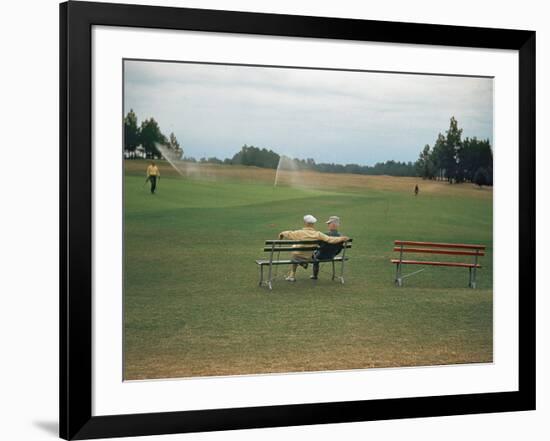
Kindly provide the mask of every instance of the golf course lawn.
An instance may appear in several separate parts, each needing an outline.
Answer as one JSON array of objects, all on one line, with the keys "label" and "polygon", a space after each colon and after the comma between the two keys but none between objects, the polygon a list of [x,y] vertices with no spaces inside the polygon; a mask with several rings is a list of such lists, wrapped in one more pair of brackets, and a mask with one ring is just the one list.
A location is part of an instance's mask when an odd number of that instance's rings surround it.
[{"label": "golf course lawn", "polygon": [[[160,160],[161,177],[157,194],[151,195],[144,183],[146,161],[132,160],[125,163],[125,233],[124,352],[125,380],[142,379],[389,367],[491,362],[493,357],[492,234],[492,190],[467,184],[452,185],[442,182],[381,176],[339,175],[305,172],[303,187],[273,186],[274,170],[229,166],[195,166],[194,175],[181,176]],[[330,266],[322,266],[319,281],[310,280],[311,269],[299,269],[295,284],[282,280],[288,268],[279,267],[272,292],[258,285],[258,268],[254,260],[267,257],[262,250],[264,240],[277,238],[279,231],[302,228],[302,215],[310,213],[319,218],[318,229],[325,230],[324,220],[333,214],[342,217],[341,232],[353,238],[343,285],[330,280]],[[426,267],[425,271],[406,279],[402,289],[394,285],[395,266],[390,263],[394,239],[481,244],[488,246],[475,290],[467,288],[469,270],[462,268]],[[413,193],[415,182],[421,187],[418,198]],[[405,267],[405,273],[416,271],[421,267]]]}]

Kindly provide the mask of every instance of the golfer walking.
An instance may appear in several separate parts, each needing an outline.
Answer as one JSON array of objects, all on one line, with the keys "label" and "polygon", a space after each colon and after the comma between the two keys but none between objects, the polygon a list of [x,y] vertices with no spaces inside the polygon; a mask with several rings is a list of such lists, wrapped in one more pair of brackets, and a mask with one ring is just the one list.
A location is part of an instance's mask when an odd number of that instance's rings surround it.
[{"label": "golfer walking", "polygon": [[146,180],[145,182],[149,181],[151,186],[150,188],[151,194],[154,194],[156,190],[157,180],[160,180],[160,174],[159,170],[154,161],[152,161],[150,165],[147,167],[146,174]]}]

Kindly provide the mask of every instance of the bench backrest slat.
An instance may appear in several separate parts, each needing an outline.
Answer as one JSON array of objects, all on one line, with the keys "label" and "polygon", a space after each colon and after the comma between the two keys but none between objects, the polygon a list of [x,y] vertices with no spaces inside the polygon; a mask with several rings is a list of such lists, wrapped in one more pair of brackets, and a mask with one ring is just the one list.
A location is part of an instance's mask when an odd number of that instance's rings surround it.
[{"label": "bench backrest slat", "polygon": [[[264,247],[263,251],[269,252],[273,250],[277,252],[285,252],[306,251],[312,251],[318,248],[318,244],[314,244],[313,246],[295,246],[297,247],[287,246],[285,243],[284,245],[272,247],[273,246],[268,246]],[[352,247],[352,245],[347,243],[344,247],[348,249]]]},{"label": "bench backrest slat", "polygon": [[405,248],[401,249],[400,247],[394,247],[393,251],[397,252],[410,253],[423,253],[434,254],[453,255],[476,256],[484,256],[486,252],[478,250],[476,251],[466,251],[450,250],[440,249],[418,248]]},{"label": "bench backrest slat", "polygon": [[435,248],[445,248],[466,249],[483,250],[487,247],[484,245],[462,244],[443,243],[427,242],[409,241],[395,240],[393,244],[400,246],[402,245],[405,246],[430,247]]},{"label": "bench backrest slat", "polygon": [[[300,244],[307,245],[305,244],[317,245],[325,242],[318,240],[265,240],[265,245],[302,245]],[[345,243],[349,243],[352,242],[352,239],[350,239]]]}]

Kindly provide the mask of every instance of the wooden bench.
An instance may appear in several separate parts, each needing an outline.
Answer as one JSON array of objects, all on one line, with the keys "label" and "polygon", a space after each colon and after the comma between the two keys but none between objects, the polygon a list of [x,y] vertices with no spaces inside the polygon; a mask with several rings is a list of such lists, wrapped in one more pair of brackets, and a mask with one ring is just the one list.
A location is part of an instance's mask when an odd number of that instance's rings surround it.
[{"label": "wooden bench", "polygon": [[[422,269],[406,275],[402,275],[402,267],[405,265],[422,265],[452,267],[460,267],[469,269],[469,288],[476,288],[476,272],[481,266],[478,262],[479,257],[484,256],[486,247],[482,245],[459,244],[409,241],[395,240],[393,251],[399,253],[399,259],[391,259],[391,263],[396,264],[396,272],[395,283],[401,287],[404,279],[425,270]],[[403,255],[407,253],[416,254],[429,254],[459,256],[468,256],[472,257],[472,262],[467,262],[420,260],[405,260]]]},{"label": "wooden bench", "polygon": [[[292,240],[266,240],[263,251],[269,253],[269,258],[256,260],[260,270],[260,275],[259,286],[267,286],[271,291],[273,278],[273,266],[307,263],[332,263],[332,280],[339,279],[342,284],[344,283],[344,263],[350,258],[346,256],[346,250],[351,248],[352,239],[341,244],[343,248],[340,254],[331,259],[314,260],[313,258],[305,260],[294,260],[292,256],[282,259],[279,257],[281,252],[309,251],[313,252],[318,249],[320,244],[325,242],[320,241],[304,240],[300,241]],[[341,262],[340,275],[336,276],[335,262]],[[268,275],[266,280],[264,280],[264,267],[268,267]]]}]

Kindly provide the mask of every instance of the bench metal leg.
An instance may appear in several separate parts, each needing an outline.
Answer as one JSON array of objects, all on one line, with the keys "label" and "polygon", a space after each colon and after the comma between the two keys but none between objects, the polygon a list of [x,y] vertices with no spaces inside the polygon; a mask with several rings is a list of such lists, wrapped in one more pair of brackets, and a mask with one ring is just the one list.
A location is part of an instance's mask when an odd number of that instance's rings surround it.
[{"label": "bench metal leg", "polygon": [[267,283],[270,290],[272,289],[272,265],[270,262],[268,275],[268,279]]},{"label": "bench metal leg", "polygon": [[403,280],[401,276],[401,265],[402,264],[398,263],[396,265],[396,271],[395,284],[400,287],[402,287],[403,283]]},{"label": "bench metal leg", "polygon": [[[341,264],[340,274],[339,278],[341,283],[343,284],[345,283],[344,278],[344,269],[346,257],[346,250],[347,242],[344,242],[343,245],[343,250]],[[333,264],[334,266],[334,262],[333,260]]]},{"label": "bench metal leg", "polygon": [[477,267],[479,250],[476,250],[476,255],[474,259],[474,263],[473,274],[472,288],[475,289],[476,287],[476,283]]},{"label": "bench metal leg", "polygon": [[403,257],[403,248],[404,250],[403,244],[401,244],[400,249],[399,263],[397,263],[396,272],[396,277],[395,282],[397,286],[402,287],[403,283],[403,278],[401,273],[402,267],[401,269]]},{"label": "bench metal leg", "polygon": [[271,289],[272,291],[272,276],[273,262],[273,258],[275,251],[275,244],[273,243],[271,247],[271,250],[269,260],[269,264],[268,279],[266,283],[270,291]]},{"label": "bench metal leg", "polygon": [[260,277],[259,286],[262,286],[263,284],[264,273],[263,269],[263,265],[260,265]]},{"label": "bench metal leg", "polygon": [[264,271],[263,266],[261,266],[259,287],[260,286],[266,286],[270,289],[268,290],[272,290],[272,280],[270,276],[268,276],[268,279],[264,280]]},{"label": "bench metal leg", "polygon": [[260,265],[260,275],[259,286],[267,286],[271,291],[272,289],[272,265],[269,265],[269,267],[268,278],[264,280],[264,265]]},{"label": "bench metal leg", "polygon": [[[266,286],[271,290],[272,290],[272,281],[271,276],[266,280],[264,280],[264,265],[260,265],[260,278],[259,285],[260,287],[265,285]],[[270,265],[270,269],[271,271],[271,267]]]}]

